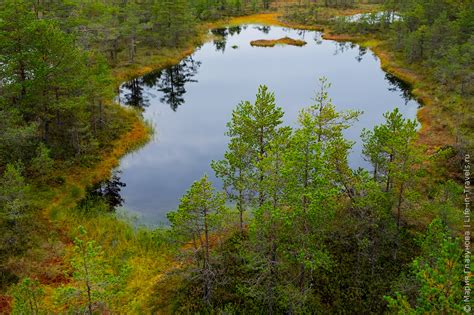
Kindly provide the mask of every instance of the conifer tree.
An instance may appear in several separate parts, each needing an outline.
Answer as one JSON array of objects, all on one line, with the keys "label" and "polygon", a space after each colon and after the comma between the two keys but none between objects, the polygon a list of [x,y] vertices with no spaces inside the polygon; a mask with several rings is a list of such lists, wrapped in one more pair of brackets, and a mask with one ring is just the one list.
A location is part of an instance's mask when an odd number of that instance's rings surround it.
[{"label": "conifer tree", "polygon": [[210,304],[212,293],[212,287],[213,275],[211,259],[211,234],[215,232],[219,225],[218,216],[225,210],[225,197],[222,193],[217,193],[208,178],[204,175],[200,180],[193,183],[190,188],[181,199],[180,203],[177,210],[168,214],[173,230],[178,236],[184,237],[185,240],[192,240],[194,251],[194,259],[199,271],[198,275],[202,281],[203,300],[206,304]]}]

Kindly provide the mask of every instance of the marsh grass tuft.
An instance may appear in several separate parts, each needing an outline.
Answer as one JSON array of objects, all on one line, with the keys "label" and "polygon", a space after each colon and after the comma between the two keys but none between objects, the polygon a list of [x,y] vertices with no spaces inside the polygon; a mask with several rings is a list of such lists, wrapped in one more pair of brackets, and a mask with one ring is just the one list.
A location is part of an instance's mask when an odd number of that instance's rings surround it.
[{"label": "marsh grass tuft", "polygon": [[277,45],[289,45],[301,47],[307,44],[307,42],[302,40],[298,40],[287,37],[285,37],[275,40],[255,40],[250,42],[251,46],[264,47],[273,47]]}]

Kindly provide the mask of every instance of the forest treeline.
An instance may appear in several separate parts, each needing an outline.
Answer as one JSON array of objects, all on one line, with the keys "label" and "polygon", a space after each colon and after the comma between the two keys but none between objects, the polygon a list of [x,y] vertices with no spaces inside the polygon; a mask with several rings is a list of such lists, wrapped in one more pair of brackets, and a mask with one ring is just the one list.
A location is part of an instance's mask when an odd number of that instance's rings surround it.
[{"label": "forest treeline", "polygon": [[385,33],[391,40],[392,47],[398,51],[408,63],[422,63],[439,83],[464,97],[472,93],[472,67],[474,54],[473,50],[474,18],[474,8],[472,2],[460,0],[461,1],[387,1],[384,14],[370,14],[361,19],[358,23],[344,23],[344,18],[341,18],[342,24],[335,29],[339,32],[348,31],[362,33]]},{"label": "forest treeline", "polygon": [[[342,136],[361,113],[353,111],[337,112],[329,97],[329,83],[322,79],[313,104],[301,111],[296,129],[282,126],[283,113],[269,89],[261,85],[255,102],[241,102],[234,111],[228,126],[229,146],[222,159],[211,164],[225,189],[217,192],[206,176],[193,184],[183,197],[177,210],[169,214],[171,229],[136,229],[111,211],[120,202],[117,178],[90,193],[72,208],[53,207],[50,219],[38,211],[49,206],[71,167],[94,165],[115,139],[131,128],[137,114],[113,104],[116,86],[110,70],[137,63],[137,58],[184,47],[199,34],[202,22],[267,10],[274,0],[79,1],[2,0],[0,6],[0,305],[8,300],[14,314],[34,314],[80,312],[152,313],[158,311],[172,313],[270,313],[274,314],[333,313],[457,313],[462,311],[462,260],[460,242],[455,238],[461,217],[460,202],[461,186],[450,178],[453,169],[448,165],[456,149],[447,146],[429,155],[417,143],[417,122],[404,119],[397,110],[386,114],[384,123],[362,133],[365,159],[372,165],[372,170],[351,169],[346,158],[353,144]],[[472,6],[466,1],[387,1],[386,6],[401,17],[397,22],[352,24],[335,21],[336,31],[385,34],[405,61],[424,65],[453,98],[466,106],[458,111],[465,114],[459,124],[461,148],[469,148],[472,114],[468,101],[472,95]],[[306,8],[293,17],[331,7],[353,7],[354,1],[297,2]],[[72,200],[79,199],[82,190],[74,185],[59,193]],[[50,224],[62,221],[66,231],[56,231]]]}]

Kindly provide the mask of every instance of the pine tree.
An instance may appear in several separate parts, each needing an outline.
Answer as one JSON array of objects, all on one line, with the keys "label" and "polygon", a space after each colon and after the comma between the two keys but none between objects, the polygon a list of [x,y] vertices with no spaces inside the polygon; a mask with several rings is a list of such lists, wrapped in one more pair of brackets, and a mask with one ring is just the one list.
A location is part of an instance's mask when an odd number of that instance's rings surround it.
[{"label": "pine tree", "polygon": [[189,5],[188,0],[161,0],[153,6],[153,21],[155,30],[159,33],[158,39],[162,46],[167,47],[176,47],[183,43],[187,38],[193,34],[193,26],[194,22]]},{"label": "pine tree", "polygon": [[395,297],[385,297],[389,305],[389,309],[393,312],[399,314],[415,313],[420,314],[434,313],[439,314],[459,314],[463,313],[462,302],[462,296],[463,270],[462,251],[459,240],[452,238],[446,226],[442,223],[440,219],[436,219],[430,224],[421,244],[422,254],[414,260],[411,266],[412,274],[419,289],[414,305],[411,305],[408,297],[399,292],[395,292]]},{"label": "pine tree", "polygon": [[385,192],[393,194],[397,202],[397,223],[400,227],[401,211],[404,199],[404,195],[408,187],[416,177],[412,174],[420,170],[421,156],[421,148],[415,146],[414,142],[417,136],[417,122],[414,120],[404,119],[397,107],[394,111],[384,114],[386,121],[384,124],[374,127],[374,131],[363,130],[362,136],[364,143],[364,148],[363,152],[374,167],[374,179],[378,180],[385,186]]},{"label": "pine tree", "polygon": [[214,188],[206,175],[199,180],[193,183],[190,188],[181,199],[178,209],[174,212],[170,212],[168,215],[172,228],[176,235],[182,237],[187,241],[191,239],[193,244],[195,265],[196,264],[199,270],[198,275],[202,281],[203,300],[208,306],[211,301],[213,276],[211,258],[211,234],[217,230],[219,222],[218,217],[225,209],[225,196],[220,193],[216,193]]},{"label": "pine tree", "polygon": [[118,294],[123,287],[129,273],[129,269],[128,265],[122,266],[118,273],[113,273],[104,256],[104,252],[101,247],[95,241],[88,239],[87,232],[83,226],[78,227],[78,235],[74,240],[74,251],[71,260],[71,264],[73,269],[72,282],[56,289],[55,295],[57,303],[65,308],[64,311],[69,312],[76,312],[78,311],[92,315],[94,312],[99,311],[103,312],[111,309],[113,300]]},{"label": "pine tree", "polygon": [[12,294],[14,301],[13,305],[12,314],[16,315],[27,314],[41,314],[46,313],[47,310],[43,308],[42,301],[45,294],[44,290],[41,286],[40,281],[28,278],[24,278],[14,289]]}]

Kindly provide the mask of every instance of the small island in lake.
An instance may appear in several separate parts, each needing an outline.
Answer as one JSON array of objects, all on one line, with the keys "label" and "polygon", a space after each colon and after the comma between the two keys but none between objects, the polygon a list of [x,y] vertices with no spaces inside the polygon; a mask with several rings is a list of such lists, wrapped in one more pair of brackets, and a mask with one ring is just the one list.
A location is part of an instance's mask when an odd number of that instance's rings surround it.
[{"label": "small island in lake", "polygon": [[250,42],[251,46],[266,47],[273,47],[278,44],[279,45],[287,45],[298,46],[300,47],[306,45],[307,43],[306,41],[293,39],[288,37],[284,37],[276,40],[255,40]]}]

